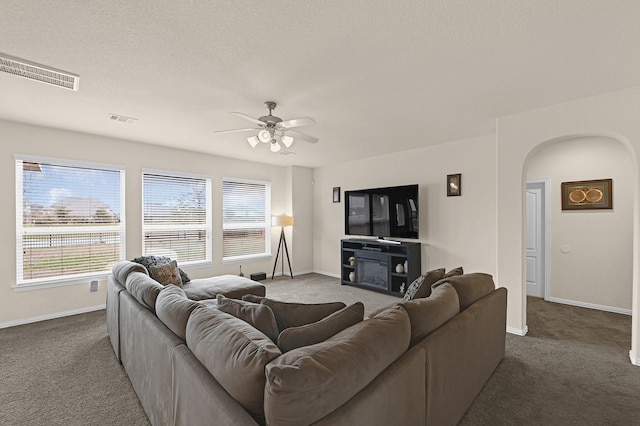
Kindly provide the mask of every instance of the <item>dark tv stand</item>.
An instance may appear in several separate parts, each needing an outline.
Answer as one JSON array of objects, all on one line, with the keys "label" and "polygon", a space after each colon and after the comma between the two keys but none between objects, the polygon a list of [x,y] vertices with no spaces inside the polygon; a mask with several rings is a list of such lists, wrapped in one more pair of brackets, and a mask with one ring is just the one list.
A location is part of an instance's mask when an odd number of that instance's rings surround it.
[{"label": "dark tv stand", "polygon": [[[342,239],[341,244],[341,285],[350,285],[391,294],[398,296],[402,296],[411,282],[421,275],[421,244],[416,242],[400,242],[381,240],[355,239]],[[404,269],[406,263],[407,270]]]}]

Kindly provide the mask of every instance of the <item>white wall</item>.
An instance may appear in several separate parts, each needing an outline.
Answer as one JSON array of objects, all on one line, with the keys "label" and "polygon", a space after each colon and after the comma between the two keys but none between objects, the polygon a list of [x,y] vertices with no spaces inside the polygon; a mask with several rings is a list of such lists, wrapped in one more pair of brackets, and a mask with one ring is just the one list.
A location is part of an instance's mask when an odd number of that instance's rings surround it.
[{"label": "white wall", "polygon": [[[411,184],[419,184],[419,240],[422,244],[422,272],[439,267],[453,268],[462,265],[467,272],[483,272],[494,274],[496,270],[496,174],[495,135],[488,135],[390,155],[313,169],[315,183],[313,192],[314,220],[314,270],[329,275],[340,276],[340,240],[344,237],[344,190],[351,190]],[[446,174],[462,173],[462,195],[458,197],[446,197]],[[341,203],[332,203],[332,187],[341,187]]]},{"label": "white wall", "polygon": [[[578,137],[543,145],[531,154],[527,164],[527,179],[550,178],[550,292],[547,296],[553,301],[558,300],[571,303],[593,305],[615,311],[631,311],[632,281],[632,258],[633,170],[628,150],[623,144],[610,138],[600,137]],[[561,182],[613,178],[613,210],[595,210],[563,211],[561,207]],[[565,250],[561,252],[560,247],[565,245]]]},{"label": "white wall", "polygon": [[[33,319],[55,316],[59,313],[82,311],[105,305],[105,281],[99,282],[99,292],[89,292],[89,283],[29,291],[16,292],[12,288],[15,284],[15,170],[14,153],[46,157],[125,165],[126,172],[126,258],[130,259],[140,255],[142,250],[141,223],[141,169],[146,168],[180,172],[184,171],[207,175],[212,178],[213,224],[213,263],[208,267],[184,268],[191,277],[196,278],[228,273],[236,275],[239,271],[238,264],[222,264],[222,176],[271,181],[272,185],[272,212],[288,211],[287,201],[291,196],[287,192],[292,187],[287,182],[287,172],[286,168],[143,144],[128,141],[4,121],[0,121],[0,134],[2,138],[0,146],[0,178],[3,183],[4,202],[0,206],[0,236],[5,243],[0,248],[0,268],[5,274],[4,284],[0,288],[0,326],[16,324]],[[296,259],[302,268],[312,264],[311,249],[304,247],[305,243],[310,245],[310,241],[301,238],[297,243]],[[272,259],[241,263],[246,276],[253,272],[272,272]],[[272,244],[274,257],[280,230],[273,228],[272,233]],[[297,171],[296,175],[312,172],[307,169]]]},{"label": "white wall", "polygon": [[526,333],[526,292],[524,270],[524,193],[526,174],[525,165],[534,148],[544,143],[580,136],[605,136],[618,140],[626,146],[633,168],[633,229],[629,229],[633,236],[633,287],[631,300],[632,318],[632,340],[630,358],[635,364],[640,365],[640,297],[638,286],[638,267],[640,263],[640,221],[639,210],[638,152],[640,148],[640,121],[637,116],[640,109],[640,86],[620,91],[592,97],[500,118],[497,122],[498,222],[498,283],[509,290],[508,301],[507,324],[512,332]]}]

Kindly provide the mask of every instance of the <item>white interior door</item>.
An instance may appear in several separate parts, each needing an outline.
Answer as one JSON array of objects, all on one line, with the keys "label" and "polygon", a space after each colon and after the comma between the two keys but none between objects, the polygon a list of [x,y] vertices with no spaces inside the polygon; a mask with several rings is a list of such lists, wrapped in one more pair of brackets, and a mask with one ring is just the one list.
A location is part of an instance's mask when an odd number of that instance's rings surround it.
[{"label": "white interior door", "polygon": [[526,270],[527,295],[544,298],[545,283],[544,270],[544,264],[543,227],[543,196],[542,189],[533,185],[527,185],[526,196]]}]

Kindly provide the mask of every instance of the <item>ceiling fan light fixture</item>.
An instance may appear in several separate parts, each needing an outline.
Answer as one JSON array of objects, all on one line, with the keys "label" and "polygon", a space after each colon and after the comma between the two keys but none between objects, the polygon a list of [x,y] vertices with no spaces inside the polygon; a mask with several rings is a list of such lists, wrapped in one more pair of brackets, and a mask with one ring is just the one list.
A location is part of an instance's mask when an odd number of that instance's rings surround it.
[{"label": "ceiling fan light fixture", "polygon": [[256,136],[252,136],[252,137],[247,138],[247,140],[253,149],[254,148],[255,148],[258,143],[260,142]]},{"label": "ceiling fan light fixture", "polygon": [[275,153],[279,152],[281,150],[281,146],[280,145],[277,141],[273,140],[271,143],[271,145],[270,150]]},{"label": "ceiling fan light fixture", "polygon": [[283,137],[282,135],[281,141],[285,146],[287,148],[291,147],[291,146],[293,142],[293,137],[285,135]]},{"label": "ceiling fan light fixture", "polygon": [[258,131],[258,136],[257,136],[260,142],[266,143],[271,141],[271,135],[269,131],[265,129]]}]

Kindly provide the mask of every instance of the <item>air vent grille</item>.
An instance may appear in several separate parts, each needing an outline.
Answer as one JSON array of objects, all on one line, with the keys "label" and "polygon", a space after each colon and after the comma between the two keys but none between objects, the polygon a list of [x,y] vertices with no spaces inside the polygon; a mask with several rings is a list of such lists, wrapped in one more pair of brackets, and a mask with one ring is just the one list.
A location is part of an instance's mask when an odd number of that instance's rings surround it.
[{"label": "air vent grille", "polygon": [[52,85],[70,90],[77,91],[79,83],[79,75],[74,74],[13,57],[0,53],[0,71],[28,79]]},{"label": "air vent grille", "polygon": [[108,117],[110,120],[122,123],[130,124],[134,124],[138,122],[138,119],[133,118],[111,113],[110,114],[109,112]]}]

